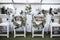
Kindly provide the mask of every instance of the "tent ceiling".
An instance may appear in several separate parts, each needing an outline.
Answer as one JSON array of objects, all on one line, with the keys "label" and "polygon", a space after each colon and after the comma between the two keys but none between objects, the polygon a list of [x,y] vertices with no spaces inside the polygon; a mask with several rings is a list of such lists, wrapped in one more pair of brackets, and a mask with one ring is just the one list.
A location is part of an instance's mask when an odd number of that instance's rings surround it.
[{"label": "tent ceiling", "polygon": [[[31,3],[40,3],[41,0],[36,1],[38,0],[12,0],[16,3],[28,3],[26,2]],[[60,0],[42,0],[42,3],[60,3]],[[11,0],[0,0],[0,3],[3,3],[1,2],[6,3],[11,3],[13,1]]]}]

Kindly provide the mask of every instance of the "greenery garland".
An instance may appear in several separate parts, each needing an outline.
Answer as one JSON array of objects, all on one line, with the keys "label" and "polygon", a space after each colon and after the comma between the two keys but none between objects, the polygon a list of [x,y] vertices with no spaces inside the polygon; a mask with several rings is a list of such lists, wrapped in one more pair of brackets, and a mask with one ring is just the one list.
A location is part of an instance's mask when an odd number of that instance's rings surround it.
[{"label": "greenery garland", "polygon": [[16,23],[14,20],[16,18],[13,18],[12,20],[13,24],[17,27],[14,28],[18,28],[24,26],[25,26],[25,21],[24,20],[26,19],[22,19],[21,22],[21,24]]},{"label": "greenery garland", "polygon": [[34,22],[33,21],[33,26],[36,27],[44,27],[45,21],[44,19],[43,22],[39,24],[39,25]]},{"label": "greenery garland", "polygon": [[34,27],[39,27],[37,28],[42,27],[44,27],[45,21],[46,23],[45,19],[41,21],[43,22],[38,25],[39,24],[37,24],[33,21],[35,17],[34,18],[32,14],[32,20],[33,18],[32,22]]}]

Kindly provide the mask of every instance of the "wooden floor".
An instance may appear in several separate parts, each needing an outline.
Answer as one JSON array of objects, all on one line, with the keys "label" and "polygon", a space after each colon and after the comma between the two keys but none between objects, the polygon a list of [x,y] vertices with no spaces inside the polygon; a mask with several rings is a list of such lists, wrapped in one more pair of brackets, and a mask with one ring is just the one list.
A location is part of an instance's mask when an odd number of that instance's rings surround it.
[{"label": "wooden floor", "polygon": [[60,37],[56,37],[50,38],[50,35],[46,33],[45,32],[45,37],[44,38],[40,37],[34,37],[33,39],[31,33],[27,33],[26,35],[28,36],[26,38],[22,37],[18,37],[14,38],[13,35],[14,37],[13,33],[10,33],[10,34],[9,38],[5,37],[0,37],[0,40],[60,40]]}]

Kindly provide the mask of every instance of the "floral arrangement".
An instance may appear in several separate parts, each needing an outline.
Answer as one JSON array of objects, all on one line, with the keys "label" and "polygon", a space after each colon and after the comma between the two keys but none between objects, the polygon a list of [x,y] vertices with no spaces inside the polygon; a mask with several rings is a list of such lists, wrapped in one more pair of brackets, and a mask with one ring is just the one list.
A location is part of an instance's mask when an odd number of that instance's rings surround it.
[{"label": "floral arrangement", "polygon": [[26,5],[26,9],[25,7],[26,13],[32,12],[31,11],[31,4]]},{"label": "floral arrangement", "polygon": [[13,24],[17,27],[14,28],[18,28],[24,26],[25,26],[25,18],[24,20],[21,16],[21,20],[18,21],[21,21],[21,24],[20,24],[16,22],[16,18],[15,16],[12,20]]},{"label": "floral arrangement", "polygon": [[[35,27],[39,27],[37,28],[42,27],[44,27],[45,21],[46,20],[38,20],[43,22],[39,24],[35,24],[37,23],[33,21],[33,26]],[[35,19],[36,19],[36,18],[35,17]]]},{"label": "floral arrangement", "polygon": [[57,8],[56,11],[60,13],[60,8]]}]

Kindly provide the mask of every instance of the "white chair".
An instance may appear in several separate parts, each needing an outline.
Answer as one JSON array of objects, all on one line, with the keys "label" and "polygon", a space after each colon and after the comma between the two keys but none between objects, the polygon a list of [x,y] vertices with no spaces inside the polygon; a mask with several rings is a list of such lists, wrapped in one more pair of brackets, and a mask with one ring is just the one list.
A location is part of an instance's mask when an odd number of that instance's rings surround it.
[{"label": "white chair", "polygon": [[51,31],[50,35],[51,33],[50,38],[52,38],[54,36],[60,36],[60,34],[53,34],[53,28],[60,28],[60,24],[56,23],[52,23],[50,24],[51,30]]},{"label": "white chair", "polygon": [[[39,15],[35,15],[35,17],[33,14],[32,25],[32,38],[35,36],[42,36],[43,39],[44,37],[44,24],[43,23],[44,17]],[[41,31],[43,32],[40,34],[34,34],[36,30]]]},{"label": "white chair", "polygon": [[[9,20],[6,21],[8,22],[4,22],[0,23],[0,26],[7,27],[7,34],[0,34],[0,36],[7,36],[8,39],[9,37]],[[0,14],[0,18],[3,18],[1,19],[5,18],[9,19],[9,16],[5,14]]]},{"label": "white chair", "polygon": [[[59,20],[60,16],[58,15],[53,16],[54,22],[52,22],[50,23],[50,28],[52,29],[50,30],[50,38],[52,38],[53,36],[60,36],[60,34],[58,34],[58,30],[60,30],[59,28],[60,28],[60,24],[58,23],[59,21],[58,20]],[[53,28],[56,28],[53,30]],[[55,34],[53,32],[55,32]],[[56,30],[57,30],[57,31]],[[55,31],[56,31],[56,32]]]},{"label": "white chair", "polygon": [[[14,38],[17,36],[22,36],[26,37],[26,32],[25,21],[25,17],[20,16],[18,15],[19,16],[14,16],[14,24],[13,22],[14,26]],[[18,28],[20,28],[23,27],[24,34],[15,34],[18,32],[16,32]],[[19,31],[21,31],[20,29]],[[18,26],[17,27],[17,25],[18,25]]]}]

